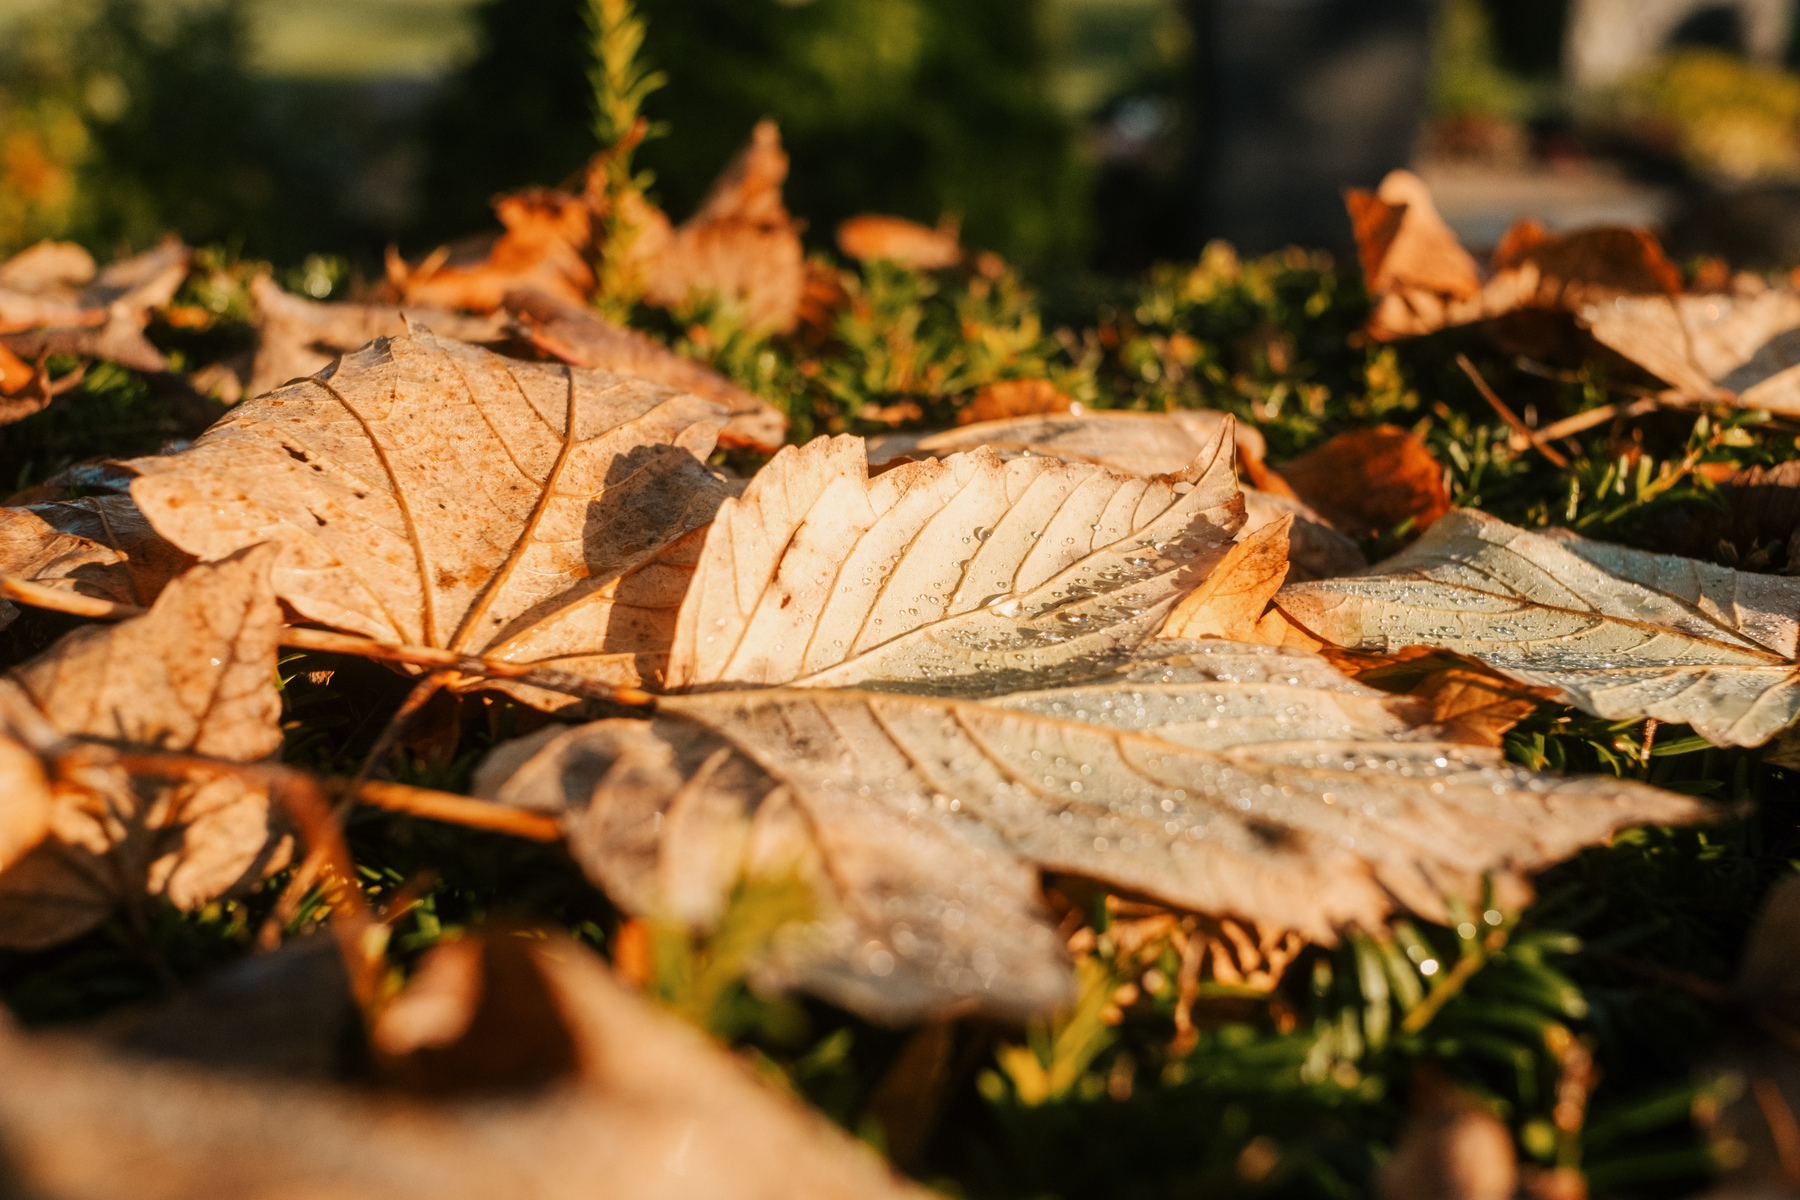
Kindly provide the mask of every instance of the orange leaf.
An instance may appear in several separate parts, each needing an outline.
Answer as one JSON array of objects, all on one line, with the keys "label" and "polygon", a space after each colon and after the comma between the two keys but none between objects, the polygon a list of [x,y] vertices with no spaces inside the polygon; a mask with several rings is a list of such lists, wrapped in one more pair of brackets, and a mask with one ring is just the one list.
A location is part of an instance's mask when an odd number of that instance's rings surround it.
[{"label": "orange leaf", "polygon": [[1071,412],[1076,403],[1045,379],[1021,379],[996,382],[981,389],[969,404],[957,414],[957,425],[1016,417]]},{"label": "orange leaf", "polygon": [[1227,554],[1213,573],[1178,604],[1162,626],[1161,637],[1188,639],[1213,638],[1281,644],[1280,623],[1270,627],[1273,637],[1259,636],[1266,608],[1288,574],[1289,533],[1295,518],[1290,514],[1243,536]]},{"label": "orange leaf", "polygon": [[1347,432],[1283,466],[1279,471],[1299,497],[1338,528],[1354,537],[1384,535],[1410,516],[1415,532],[1422,531],[1451,507],[1441,468],[1418,436],[1389,424],[1370,429]]},{"label": "orange leaf", "polygon": [[875,214],[864,214],[845,221],[837,229],[837,244],[847,257],[863,261],[884,259],[914,270],[928,270],[954,266],[963,260],[963,252],[958,241],[958,221],[946,215],[935,229],[898,217]]}]

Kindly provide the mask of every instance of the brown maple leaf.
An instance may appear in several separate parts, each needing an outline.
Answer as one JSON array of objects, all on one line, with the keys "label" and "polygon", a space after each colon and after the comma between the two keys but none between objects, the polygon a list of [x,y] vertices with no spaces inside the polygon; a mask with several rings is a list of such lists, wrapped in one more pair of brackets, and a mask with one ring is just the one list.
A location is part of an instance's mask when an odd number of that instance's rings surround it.
[{"label": "brown maple leaf", "polygon": [[[264,540],[283,551],[274,573],[276,592],[303,618],[381,640],[558,667],[605,681],[632,682],[659,673],[691,551],[683,539],[710,521],[727,489],[703,466],[725,414],[711,401],[610,372],[512,360],[420,330],[344,356],[337,368],[242,404],[181,454],[133,460],[133,496],[157,530],[177,546],[206,560]],[[524,692],[545,706],[570,703],[568,697]]]},{"label": "brown maple leaf", "polygon": [[402,305],[490,312],[500,307],[507,290],[529,287],[582,304],[594,287],[594,275],[589,260],[593,246],[593,213],[584,198],[553,189],[531,189],[498,198],[493,206],[505,231],[490,240],[480,240],[460,250],[440,250],[415,267],[409,267],[390,250],[387,278]]}]

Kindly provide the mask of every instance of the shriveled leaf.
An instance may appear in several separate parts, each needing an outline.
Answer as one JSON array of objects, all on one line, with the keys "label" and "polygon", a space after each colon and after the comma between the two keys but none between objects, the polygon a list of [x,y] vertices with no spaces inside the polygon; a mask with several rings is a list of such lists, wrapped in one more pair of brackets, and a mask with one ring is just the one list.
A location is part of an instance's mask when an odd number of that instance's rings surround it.
[{"label": "shriveled leaf", "polygon": [[873,683],[993,688],[1136,642],[1157,626],[1181,594],[1200,582],[1225,554],[1244,514],[1232,470],[1229,422],[1184,472],[1147,479],[1041,456],[1003,461],[985,450],[903,465],[869,478],[861,439],[839,436],[784,450],[717,514],[681,617],[668,675],[670,688],[761,685],[800,680],[815,687]]},{"label": "shriveled leaf", "polygon": [[[1178,410],[1165,414],[1105,412],[993,420],[926,435],[890,435],[869,439],[872,462],[901,455],[944,455],[986,446],[1004,459],[1027,455],[1046,455],[1072,462],[1088,462],[1144,476],[1179,472],[1217,435],[1225,414],[1211,411]],[[1300,578],[1320,578],[1352,573],[1368,566],[1354,543],[1303,502],[1273,490],[1245,489],[1246,534],[1292,514],[1290,558]],[[1260,465],[1267,449],[1260,434],[1246,425],[1233,425],[1238,465],[1261,489],[1287,488],[1280,476]]]},{"label": "shriveled leaf", "polygon": [[[1170,614],[1161,631],[1162,637],[1180,639],[1220,638],[1237,641],[1260,642],[1266,639],[1258,634],[1268,605],[1287,577],[1289,537],[1294,518],[1289,516],[1243,536],[1205,581],[1185,597]],[[1268,641],[1280,645],[1279,631]]]},{"label": "shriveled leaf", "polygon": [[1083,875],[1176,905],[1330,940],[1344,923],[1376,928],[1399,906],[1445,920],[1444,895],[1477,899],[1489,874],[1515,898],[1525,889],[1520,877],[1628,824],[1702,819],[1702,803],[1613,778],[1566,780],[1504,766],[1493,752],[1440,743],[1417,702],[1354,684],[1313,654],[1226,642],[1164,642],[1053,686],[977,698],[809,687],[665,697],[653,722],[600,722],[502,751],[477,777],[478,790],[503,802],[562,813],[577,858],[624,906],[704,922],[738,873],[800,869],[813,882],[827,916],[780,944],[769,972],[883,1020],[903,1021],[933,1009],[969,1004],[1014,1017],[1048,1008],[1065,997],[1064,957],[1034,888],[1037,868]]},{"label": "shriveled leaf", "polygon": [[781,188],[789,167],[775,123],[767,119],[756,124],[749,144],[719,178],[695,215],[669,234],[653,224],[641,228],[632,251],[645,265],[646,300],[666,308],[679,308],[694,299],[711,296],[742,306],[745,325],[754,330],[785,334],[796,327],[806,276],[798,227],[782,203]]},{"label": "shriveled leaf", "polygon": [[[726,490],[703,466],[724,416],[712,402],[607,372],[515,361],[420,330],[347,355],[334,372],[298,382],[239,407],[181,455],[134,460],[133,495],[155,527],[177,545],[208,560],[255,542],[272,541],[284,552],[273,576],[279,596],[307,619],[380,639],[555,665],[603,679],[634,683],[640,655],[666,653],[667,642],[645,643],[625,595],[641,585],[664,598],[659,572],[685,570],[677,543],[710,520]],[[529,691],[531,702],[554,706],[567,700]]]},{"label": "shriveled leaf", "polygon": [[585,305],[577,305],[540,291],[518,290],[507,293],[505,306],[523,323],[532,346],[571,365],[603,369],[656,382],[710,399],[726,407],[729,417],[719,436],[722,445],[774,452],[785,442],[788,419],[770,404],[710,368],[686,358],[641,333],[610,322]]},{"label": "shriveled leaf", "polygon": [[935,229],[902,218],[878,214],[864,214],[847,220],[839,225],[836,238],[840,250],[848,257],[862,261],[887,260],[912,270],[932,270],[954,266],[962,261],[963,253],[958,237],[958,221],[946,216]]},{"label": "shriveled leaf", "polygon": [[1390,650],[1412,645],[1437,646],[1480,660],[1529,685],[1556,689],[1567,701],[1606,719],[1646,718],[1688,724],[1715,744],[1760,746],[1800,713],[1800,582],[1589,541],[1560,531],[1528,532],[1476,511],[1457,509],[1438,521],[1416,545],[1380,566],[1380,574],[1287,586],[1275,602],[1295,624],[1329,643],[1353,649]]},{"label": "shriveled leaf", "polygon": [[378,337],[404,336],[410,326],[427,328],[442,336],[470,342],[493,342],[506,334],[503,316],[473,317],[434,308],[315,302],[286,292],[266,276],[259,276],[250,283],[250,293],[255,303],[258,341],[251,373],[243,388],[246,395],[260,395],[290,381],[322,371],[342,354],[361,347]]},{"label": "shriveled leaf", "polygon": [[458,252],[442,249],[411,268],[390,251],[388,266],[389,283],[402,305],[491,312],[500,307],[505,293],[516,288],[533,288],[582,304],[596,283],[588,258],[593,242],[593,212],[583,198],[552,189],[535,188],[497,198],[493,207],[505,231],[484,244],[478,243]]},{"label": "shriveled leaf", "polygon": [[1420,437],[1394,426],[1382,426],[1343,433],[1304,455],[1279,467],[1280,473],[1301,499],[1338,529],[1357,537],[1382,536],[1409,518],[1415,530],[1424,530],[1451,508],[1442,470]]},{"label": "shriveled leaf", "polygon": [[[281,744],[280,701],[273,678],[282,617],[270,580],[276,550],[259,546],[195,568],[168,586],[148,614],[113,626],[80,628],[0,680],[0,720],[39,755],[59,754],[67,745],[50,741],[51,734],[140,751],[176,751],[241,763],[262,759]],[[195,907],[282,866],[287,848],[273,833],[267,791],[235,776],[187,782],[132,778],[105,756],[59,769],[48,838],[0,874],[0,945],[34,947],[72,937],[102,920],[119,900],[160,894],[184,909]]]},{"label": "shriveled leaf", "polygon": [[[247,1076],[212,1057],[206,1065],[121,1055],[100,1041],[65,1034],[34,1038],[0,1026],[0,1139],[7,1145],[7,1183],[45,1200],[172,1200],[215,1195],[267,1200],[324,1195],[347,1200],[460,1200],[514,1195],[661,1200],[695,1196],[750,1200],[924,1197],[922,1190],[893,1177],[878,1156],[796,1101],[756,1079],[745,1065],[675,1018],[655,1010],[614,982],[597,956],[565,939],[508,939],[500,946],[448,943],[433,954],[473,965],[474,1012],[438,991],[437,1029],[418,1043],[421,1056],[448,1043],[496,1063],[528,1056],[551,1033],[573,1054],[574,1075],[535,1086],[410,1098],[393,1092]],[[519,970],[494,970],[495,959],[519,960]],[[425,969],[441,977],[459,966],[451,961]],[[508,1013],[537,1018],[525,1026],[504,1021]]]}]

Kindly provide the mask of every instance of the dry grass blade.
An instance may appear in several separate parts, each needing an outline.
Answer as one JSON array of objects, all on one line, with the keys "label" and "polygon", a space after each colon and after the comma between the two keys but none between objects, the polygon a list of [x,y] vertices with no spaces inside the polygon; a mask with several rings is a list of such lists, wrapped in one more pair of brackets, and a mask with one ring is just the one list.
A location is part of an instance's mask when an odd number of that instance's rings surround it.
[{"label": "dry grass blade", "polygon": [[1457,364],[1480,394],[1525,443],[1535,448],[1555,466],[1566,469],[1569,465],[1568,459],[1548,444],[1538,432],[1527,425],[1497,394],[1466,355],[1459,353],[1456,358]]},{"label": "dry grass blade", "polygon": [[1800,618],[1800,582],[1584,540],[1561,531],[1527,532],[1473,510],[1454,510],[1408,550],[1360,578],[1290,585],[1277,595],[1278,607],[1307,633],[1345,648],[1389,651],[1412,645],[1436,646],[1475,658],[1529,685],[1555,689],[1570,702],[1606,719],[1642,719],[1688,724],[1719,745],[1761,745],[1800,714]]},{"label": "dry grass blade", "polygon": [[[274,574],[279,595],[305,618],[378,640],[530,664],[630,687],[659,667],[674,613],[668,604],[660,624],[630,602],[632,589],[665,573],[685,582],[685,564],[667,561],[683,538],[709,521],[726,490],[703,466],[724,415],[709,401],[610,373],[513,361],[421,331],[347,355],[336,370],[244,404],[180,455],[137,460],[133,495],[156,528],[180,547],[208,559],[257,542],[274,542],[283,552]],[[561,699],[521,689],[531,702],[556,707]]]}]

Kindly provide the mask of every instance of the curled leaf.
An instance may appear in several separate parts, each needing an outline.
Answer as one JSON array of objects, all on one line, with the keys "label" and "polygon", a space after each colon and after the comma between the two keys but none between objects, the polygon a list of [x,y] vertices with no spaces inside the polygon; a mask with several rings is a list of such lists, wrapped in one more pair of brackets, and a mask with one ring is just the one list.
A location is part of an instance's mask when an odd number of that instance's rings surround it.
[{"label": "curled leaf", "polygon": [[1291,621],[1325,642],[1348,648],[1388,651],[1412,645],[1436,646],[1475,658],[1529,685],[1556,689],[1565,700],[1606,719],[1654,719],[1687,724],[1716,744],[1755,746],[1767,741],[1800,714],[1800,615],[1800,582],[1585,540],[1562,531],[1528,532],[1476,511],[1457,509],[1438,521],[1415,546],[1381,565],[1377,574],[1287,586],[1275,601]]}]

